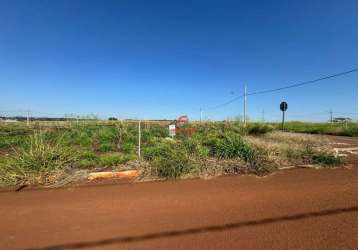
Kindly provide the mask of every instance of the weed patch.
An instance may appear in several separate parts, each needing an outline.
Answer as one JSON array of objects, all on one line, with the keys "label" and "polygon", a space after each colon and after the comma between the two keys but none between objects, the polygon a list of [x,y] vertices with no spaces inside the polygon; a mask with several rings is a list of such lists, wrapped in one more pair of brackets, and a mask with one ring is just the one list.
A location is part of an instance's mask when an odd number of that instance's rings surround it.
[{"label": "weed patch", "polygon": [[144,159],[149,161],[150,167],[150,175],[156,175],[162,178],[170,179],[174,179],[179,177],[190,172],[192,168],[188,155],[185,150],[183,146],[174,142],[161,142],[152,146],[145,148],[144,153]]},{"label": "weed patch", "polygon": [[131,155],[124,155],[116,153],[108,153],[110,154],[105,154],[100,156],[98,160],[99,165],[102,166],[116,166],[118,165],[123,164],[131,160],[135,159],[135,156]]},{"label": "weed patch", "polygon": [[16,150],[14,154],[6,158],[5,162],[0,167],[0,182],[4,184],[42,184],[47,182],[51,179],[51,175],[55,172],[61,171],[74,165],[78,161],[78,156],[69,148],[63,146],[59,140],[51,143],[44,141],[42,134],[35,134],[29,138],[30,140],[29,144],[22,148]]}]

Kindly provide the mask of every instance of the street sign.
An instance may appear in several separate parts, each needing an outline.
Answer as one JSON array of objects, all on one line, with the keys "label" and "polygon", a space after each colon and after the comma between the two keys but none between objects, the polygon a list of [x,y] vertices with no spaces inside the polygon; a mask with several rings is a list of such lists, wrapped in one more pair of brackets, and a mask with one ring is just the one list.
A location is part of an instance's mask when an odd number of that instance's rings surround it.
[{"label": "street sign", "polygon": [[286,102],[281,102],[280,106],[280,110],[284,112],[287,111],[288,105]]},{"label": "street sign", "polygon": [[282,101],[280,105],[280,109],[282,112],[282,131],[284,130],[285,116],[285,112],[286,112],[288,108],[288,104],[287,103],[283,101],[283,103]]},{"label": "street sign", "polygon": [[188,116],[181,116],[176,119],[176,124],[179,126],[184,125],[184,124],[189,122],[189,120]]},{"label": "street sign", "polygon": [[171,124],[170,126],[169,124],[169,134],[172,138],[173,137],[176,135],[176,125],[175,124]]}]

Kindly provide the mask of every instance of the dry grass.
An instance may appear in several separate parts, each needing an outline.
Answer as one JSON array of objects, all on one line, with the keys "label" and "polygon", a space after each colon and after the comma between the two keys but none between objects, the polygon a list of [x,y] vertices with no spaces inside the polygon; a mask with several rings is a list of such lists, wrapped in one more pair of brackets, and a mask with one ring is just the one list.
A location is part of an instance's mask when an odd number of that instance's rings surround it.
[{"label": "dry grass", "polygon": [[252,145],[254,145],[261,153],[266,160],[267,164],[271,165],[271,167],[278,168],[301,165],[319,163],[314,161],[316,156],[327,155],[333,155],[334,153],[333,148],[330,147],[328,141],[325,139],[317,136],[289,133],[273,132],[260,137],[255,137],[249,136],[248,139]]}]

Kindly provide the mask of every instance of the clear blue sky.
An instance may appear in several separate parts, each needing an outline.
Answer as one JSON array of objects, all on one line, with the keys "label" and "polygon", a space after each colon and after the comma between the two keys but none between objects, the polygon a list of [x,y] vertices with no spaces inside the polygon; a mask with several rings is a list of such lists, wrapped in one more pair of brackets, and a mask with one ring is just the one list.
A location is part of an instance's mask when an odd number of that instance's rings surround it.
[{"label": "clear blue sky", "polygon": [[[0,0],[0,81],[1,87],[0,110],[19,110],[30,109],[37,112],[60,114],[70,113],[81,114],[95,113],[103,117],[113,116],[148,118],[173,118],[185,113],[192,119],[199,119],[199,109],[214,106],[242,93],[243,85],[247,83],[249,92],[290,84],[358,67],[358,1],[331,1],[327,0],[309,1],[117,1],[40,1]],[[329,114],[311,115],[332,109],[342,112],[358,112],[358,72],[310,86],[248,98],[249,117],[260,119],[263,108],[267,119],[278,119],[280,114],[278,106],[284,98],[289,104],[289,119],[327,119]],[[204,117],[219,119],[242,115],[242,101],[238,101],[224,108],[205,112]]]}]

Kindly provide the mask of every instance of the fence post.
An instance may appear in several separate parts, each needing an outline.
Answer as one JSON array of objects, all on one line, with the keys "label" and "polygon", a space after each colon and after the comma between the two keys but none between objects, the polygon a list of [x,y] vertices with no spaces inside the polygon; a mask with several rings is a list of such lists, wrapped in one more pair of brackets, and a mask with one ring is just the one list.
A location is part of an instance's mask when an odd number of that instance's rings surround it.
[{"label": "fence post", "polygon": [[138,157],[140,161],[141,158],[141,122],[139,119],[138,126]]}]

